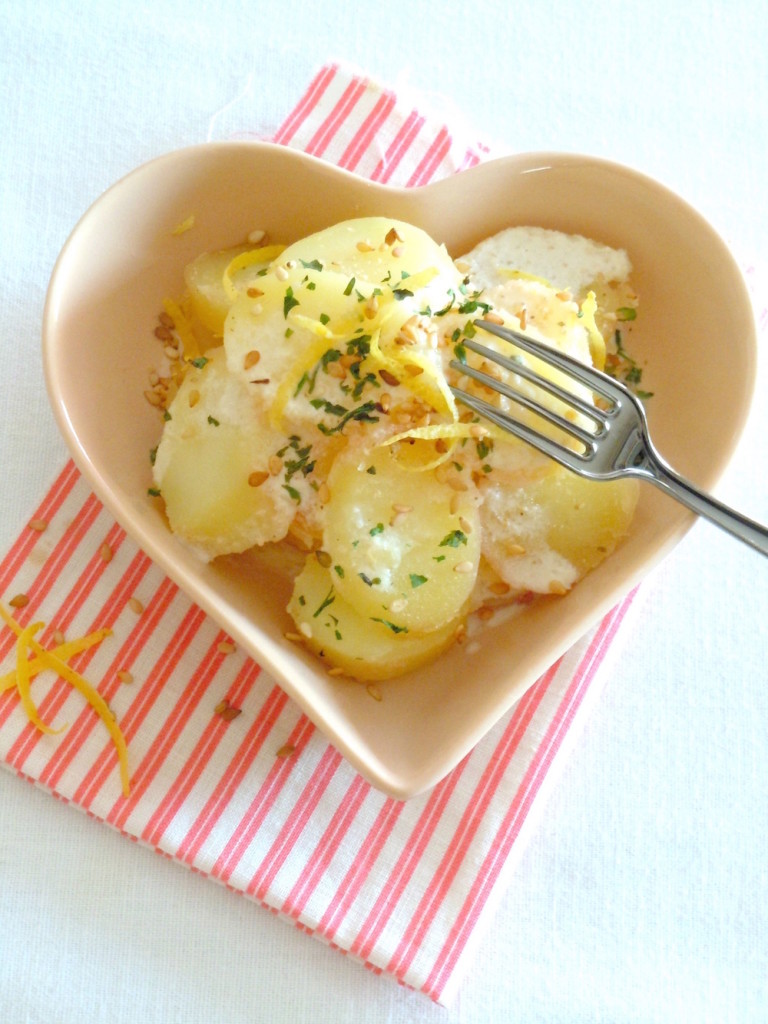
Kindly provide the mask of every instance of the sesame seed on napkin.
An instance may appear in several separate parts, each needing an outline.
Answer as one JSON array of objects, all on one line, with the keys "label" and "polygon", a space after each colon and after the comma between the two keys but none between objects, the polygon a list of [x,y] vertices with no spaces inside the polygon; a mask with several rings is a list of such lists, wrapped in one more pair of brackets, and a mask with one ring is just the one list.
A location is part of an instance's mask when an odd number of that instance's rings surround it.
[{"label": "sesame seed on napkin", "polygon": [[[15,636],[0,624],[0,759],[8,768],[130,837],[265,906],[296,926],[441,1003],[450,1002],[471,959],[470,953],[503,888],[585,712],[606,677],[606,657],[634,599],[631,594],[555,664],[452,772],[429,792],[404,802],[385,796],[363,780],[257,663],[250,659],[148,559],[106,512],[72,463],[67,463],[0,562],[0,599],[21,626],[43,621],[37,640],[47,646],[103,628],[112,631],[103,641],[72,657],[71,664],[97,688],[119,723],[127,743],[131,782],[129,795],[123,795],[117,752],[101,719],[68,682],[47,671],[34,678],[31,690],[41,719],[55,730],[45,733],[28,720],[15,687],[2,685],[15,668]],[[460,171],[487,157],[489,148],[419,106],[419,102],[334,63],[321,68],[273,138],[371,179],[411,187]]]}]

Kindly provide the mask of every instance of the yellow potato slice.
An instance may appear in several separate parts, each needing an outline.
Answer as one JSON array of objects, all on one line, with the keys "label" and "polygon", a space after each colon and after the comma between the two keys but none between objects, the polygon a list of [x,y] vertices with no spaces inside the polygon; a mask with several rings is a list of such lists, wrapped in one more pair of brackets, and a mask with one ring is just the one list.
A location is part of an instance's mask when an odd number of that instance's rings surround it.
[{"label": "yellow potato slice", "polygon": [[[185,377],[172,404],[154,462],[154,479],[161,492],[172,531],[207,557],[237,552],[284,537],[296,511],[296,504],[283,485],[285,476],[269,474],[270,457],[287,443],[285,437],[270,428],[266,412],[258,407],[241,381],[227,373],[223,350],[213,350],[203,368],[192,368]],[[292,481],[297,488],[305,485],[300,481]]]},{"label": "yellow potato slice", "polygon": [[329,477],[330,499],[325,509],[324,548],[337,572],[336,589],[364,616],[385,620],[411,632],[423,633],[439,629],[456,618],[469,597],[475,581],[480,555],[480,528],[473,486],[463,493],[440,483],[432,470],[416,471],[401,467],[391,448],[378,448],[369,453],[349,449],[336,460]]},{"label": "yellow potato slice", "polygon": [[462,619],[460,615],[429,634],[413,634],[400,629],[391,623],[365,616],[345,599],[337,588],[338,578],[333,568],[321,565],[316,554],[307,556],[304,568],[296,580],[288,610],[306,644],[331,667],[362,681],[380,680],[401,675],[433,659],[453,642]]}]

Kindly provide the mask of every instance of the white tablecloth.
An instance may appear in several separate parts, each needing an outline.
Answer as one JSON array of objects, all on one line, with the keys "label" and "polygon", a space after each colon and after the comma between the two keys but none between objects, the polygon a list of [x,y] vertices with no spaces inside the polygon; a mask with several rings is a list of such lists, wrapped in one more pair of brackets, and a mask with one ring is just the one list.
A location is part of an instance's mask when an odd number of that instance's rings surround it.
[{"label": "white tablecloth", "polygon": [[[364,969],[242,899],[154,855],[6,772],[0,772],[0,1003],[3,1021],[83,1022],[399,1021],[734,1021],[764,1021],[768,1002],[768,703],[765,665],[768,586],[764,561],[711,527],[700,523],[643,588],[632,637],[626,642],[490,927],[480,940],[473,968],[449,1011]],[[39,351],[42,304],[53,260],[78,217],[106,186],[140,162],[169,149],[244,129],[268,136],[291,108],[319,64],[338,57],[402,88],[413,87],[449,119],[471,121],[478,135],[520,150],[581,150],[632,165],[680,192],[712,222],[758,285],[759,314],[767,303],[768,29],[760,6],[746,0],[696,5],[590,3],[422,3],[396,7],[367,1],[280,5],[236,0],[226,5],[81,3],[12,5],[0,0],[4,49],[0,64],[0,384],[1,550],[6,548],[66,457],[47,405]],[[765,445],[756,415],[717,494],[761,520],[768,520]],[[765,365],[755,411],[765,409]]]}]

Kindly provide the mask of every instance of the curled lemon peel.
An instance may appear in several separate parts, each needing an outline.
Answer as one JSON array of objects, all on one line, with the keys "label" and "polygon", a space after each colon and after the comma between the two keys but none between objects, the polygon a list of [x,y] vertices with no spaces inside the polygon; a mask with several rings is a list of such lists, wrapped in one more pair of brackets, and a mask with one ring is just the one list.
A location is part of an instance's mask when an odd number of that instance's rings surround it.
[{"label": "curled lemon peel", "polygon": [[234,276],[240,271],[253,266],[262,266],[266,268],[277,258],[282,254],[286,246],[277,244],[248,250],[235,256],[226,267],[222,276],[223,288],[232,302],[240,296],[241,290],[234,284]]},{"label": "curled lemon peel", "polygon": [[[32,724],[45,733],[57,733],[67,726],[54,730],[41,720],[30,694],[29,684],[34,674],[47,669],[53,671],[81,693],[105,725],[117,751],[122,790],[126,798],[130,793],[130,781],[128,767],[127,746],[123,733],[107,703],[98,691],[79,673],[66,663],[63,656],[67,657],[96,643],[112,632],[108,629],[101,630],[75,641],[65,642],[53,650],[45,648],[35,639],[35,635],[44,624],[40,622],[22,628],[0,604],[0,617],[17,638],[17,657],[14,684],[18,692],[24,710]],[[5,675],[2,679],[2,690],[11,689]],[[35,656],[31,659],[26,658],[29,650]]]},{"label": "curled lemon peel", "polygon": [[595,316],[598,307],[595,292],[590,290],[581,305],[581,317],[588,334],[590,352],[593,364],[597,369],[601,370],[605,367],[606,350],[604,337],[596,325]]},{"label": "curled lemon peel", "polygon": [[[392,343],[386,352],[381,349],[380,332],[373,332],[370,343],[370,351],[365,361],[370,361],[394,376],[404,387],[423,400],[437,412],[447,414],[453,419],[458,419],[455,401],[441,369],[434,365],[427,352],[421,352],[413,346],[399,346]],[[417,366],[422,372],[417,375],[410,375],[407,366]]]},{"label": "curled lemon peel", "polygon": [[[50,649],[54,653],[60,658],[65,661],[77,654],[82,652],[99,643],[106,637],[112,634],[112,629],[103,628],[85,636],[66,641]],[[0,693],[13,689],[17,686],[16,669],[0,676]],[[49,667],[41,658],[33,657],[28,659],[27,665],[30,679]],[[0,606],[0,614],[3,610]]]},{"label": "curled lemon peel", "polygon": [[30,722],[40,731],[49,735],[57,734],[68,728],[66,724],[55,730],[40,718],[37,707],[31,696],[30,687],[30,674],[27,653],[35,635],[43,626],[43,622],[36,622],[25,627],[17,634],[16,665],[16,684],[22,706]]}]

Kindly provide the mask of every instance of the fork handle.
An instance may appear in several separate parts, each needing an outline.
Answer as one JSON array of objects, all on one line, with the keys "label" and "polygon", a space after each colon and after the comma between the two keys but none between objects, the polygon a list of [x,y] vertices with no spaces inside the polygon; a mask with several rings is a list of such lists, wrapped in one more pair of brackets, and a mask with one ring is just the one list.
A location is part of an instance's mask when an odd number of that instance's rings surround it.
[{"label": "fork handle", "polygon": [[764,555],[768,555],[768,528],[741,514],[699,489],[668,466],[657,453],[653,452],[653,458],[648,460],[645,467],[647,471],[640,474],[697,514],[705,518],[749,545]]}]

